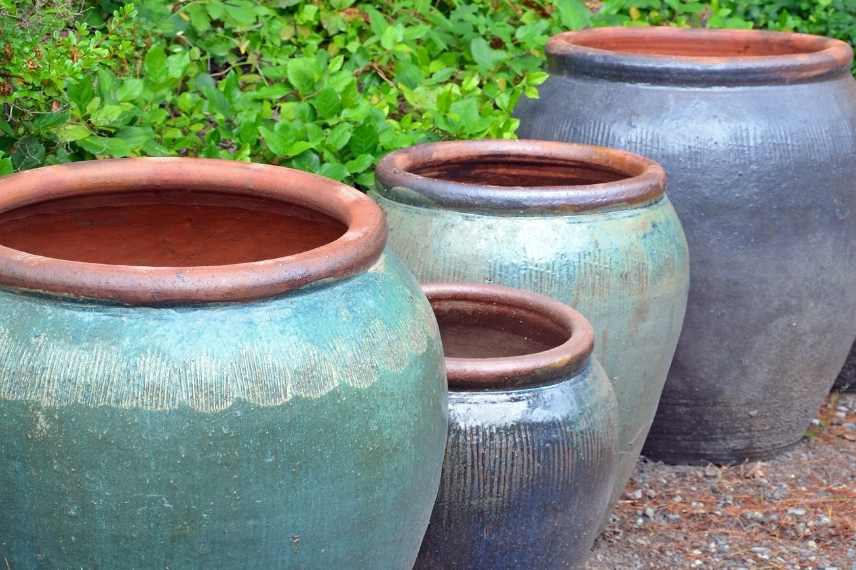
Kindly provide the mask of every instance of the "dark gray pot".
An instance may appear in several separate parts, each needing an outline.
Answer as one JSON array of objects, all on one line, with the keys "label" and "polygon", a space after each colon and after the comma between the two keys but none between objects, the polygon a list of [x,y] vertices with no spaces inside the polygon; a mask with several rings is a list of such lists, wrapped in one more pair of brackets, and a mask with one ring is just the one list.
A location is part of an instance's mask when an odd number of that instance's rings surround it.
[{"label": "dark gray pot", "polygon": [[843,42],[813,36],[767,32],[653,29],[603,29],[558,35],[547,47],[552,77],[542,87],[540,100],[520,102],[521,137],[596,144],[632,150],[662,163],[670,178],[670,195],[686,229],[691,255],[691,288],[685,326],[644,454],[670,462],[732,462],[769,457],[798,442],[841,368],[854,339],[856,209],[856,84],[850,74],[852,50]]}]

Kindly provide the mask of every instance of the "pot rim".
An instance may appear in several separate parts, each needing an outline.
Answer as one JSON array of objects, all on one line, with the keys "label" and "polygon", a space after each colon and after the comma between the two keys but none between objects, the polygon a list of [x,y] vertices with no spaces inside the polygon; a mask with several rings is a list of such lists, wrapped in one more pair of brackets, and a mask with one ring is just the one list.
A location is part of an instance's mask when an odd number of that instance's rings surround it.
[{"label": "pot rim", "polygon": [[281,201],[311,209],[333,218],[347,227],[344,234],[330,243],[289,256],[258,261],[216,266],[160,267],[103,264],[60,259],[31,254],[0,245],[0,286],[74,297],[111,301],[133,305],[152,305],[180,303],[249,301],[281,294],[318,281],[343,278],[363,272],[380,258],[386,242],[386,226],[383,212],[371,199],[355,189],[327,178],[288,168],[226,160],[187,158],[129,158],[87,161],[38,168],[0,178],[0,213],[41,202],[77,196],[176,189],[255,196]]},{"label": "pot rim", "polygon": [[[389,153],[381,160],[376,169],[377,192],[384,197],[406,204],[455,209],[465,211],[487,211],[537,214],[547,212],[572,213],[612,208],[633,207],[657,201],[664,195],[666,184],[666,171],[654,161],[630,152],[605,147],[559,142],[521,139],[509,140],[452,141],[421,144]],[[416,168],[446,161],[460,162],[462,158],[474,160],[488,159],[503,160],[517,159],[567,161],[569,165],[581,163],[611,169],[627,177],[620,180],[593,184],[550,186],[504,186],[453,181],[423,176],[411,171]]]},{"label": "pot rim", "polygon": [[592,326],[584,316],[569,306],[549,297],[524,290],[500,286],[469,283],[428,283],[421,286],[431,305],[444,301],[464,302],[488,306],[502,305],[535,313],[550,320],[568,333],[569,337],[565,342],[548,350],[516,356],[484,358],[445,357],[449,389],[458,391],[481,390],[522,389],[550,383],[573,375],[588,364],[594,345],[594,334]]},{"label": "pot rim", "polygon": [[[571,75],[585,75],[631,81],[658,83],[703,84],[713,85],[791,83],[822,79],[849,72],[853,59],[853,48],[844,41],[815,35],[761,30],[722,30],[662,27],[607,27],[560,33],[550,39],[545,49],[552,72]],[[701,55],[678,55],[666,53],[636,53],[595,46],[606,42],[624,40],[643,41],[648,45],[661,45],[666,42],[714,46],[729,46],[747,51],[753,46],[778,46],[792,52],[757,55],[705,56]]]}]

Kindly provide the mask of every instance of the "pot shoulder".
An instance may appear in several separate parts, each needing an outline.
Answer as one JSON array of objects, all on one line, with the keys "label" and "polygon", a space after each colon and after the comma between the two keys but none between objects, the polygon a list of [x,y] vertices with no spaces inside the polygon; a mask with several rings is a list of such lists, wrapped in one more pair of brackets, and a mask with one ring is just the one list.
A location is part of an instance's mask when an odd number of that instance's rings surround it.
[{"label": "pot shoulder", "polygon": [[[701,193],[710,188],[705,198],[708,203],[723,195],[714,188],[740,189],[741,196],[751,202],[754,193],[769,193],[775,179],[795,180],[823,188],[843,171],[856,173],[852,158],[856,145],[856,81],[848,74],[835,79],[805,83],[723,87],[711,87],[625,83],[585,77],[553,76],[542,86],[539,100],[522,99],[514,113],[521,121],[519,137],[583,143],[630,150],[659,162],[666,168],[672,193],[682,193],[681,199],[676,201],[682,216],[691,197],[683,197],[688,192]],[[785,186],[785,192],[779,191],[776,198],[786,201],[782,205],[807,203],[808,198]],[[846,200],[852,200],[843,190],[833,184],[831,190]],[[822,171],[813,166],[820,163],[827,165]]]},{"label": "pot shoulder", "polygon": [[166,307],[131,307],[61,299],[57,297],[0,291],[0,314],[5,314],[0,330],[0,343],[5,357],[0,365],[0,401],[29,401],[49,407],[76,405],[156,410],[168,410],[186,407],[204,412],[223,411],[239,401],[258,406],[277,406],[296,398],[318,398],[336,389],[362,389],[390,380],[410,365],[437,368],[441,353],[439,335],[430,307],[410,274],[393,255],[384,255],[370,270],[358,276],[255,302]]}]

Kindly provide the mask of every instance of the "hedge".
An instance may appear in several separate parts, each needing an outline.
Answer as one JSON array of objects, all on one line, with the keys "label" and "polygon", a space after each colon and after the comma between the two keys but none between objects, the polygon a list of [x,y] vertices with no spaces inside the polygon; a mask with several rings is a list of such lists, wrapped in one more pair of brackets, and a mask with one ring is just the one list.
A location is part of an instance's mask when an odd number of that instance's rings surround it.
[{"label": "hedge", "polygon": [[717,0],[706,2],[675,0],[610,0],[584,3],[580,0],[434,0],[393,0],[375,4],[343,0],[144,0],[134,3],[68,0],[0,0],[0,61],[0,174],[50,164],[103,157],[150,156],[202,156],[281,164],[316,172],[365,188],[373,183],[372,169],[378,157],[391,150],[424,141],[461,138],[512,138],[518,126],[511,113],[520,96],[537,96],[537,86],[544,81],[543,47],[552,33],[589,26],[658,24],[716,27],[752,27],[800,31],[835,36],[856,44],[856,8],[850,0]]}]

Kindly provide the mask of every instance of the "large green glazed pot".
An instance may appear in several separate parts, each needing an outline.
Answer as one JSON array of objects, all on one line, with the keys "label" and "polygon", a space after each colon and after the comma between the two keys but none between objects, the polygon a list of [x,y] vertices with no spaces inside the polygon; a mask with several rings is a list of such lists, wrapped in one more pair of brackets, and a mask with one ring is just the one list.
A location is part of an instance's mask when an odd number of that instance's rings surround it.
[{"label": "large green glazed pot", "polygon": [[375,197],[387,213],[391,248],[401,256],[422,282],[443,281],[499,284],[545,294],[576,308],[593,323],[595,335],[595,354],[612,380],[619,406],[619,469],[612,500],[618,498],[631,474],[655,412],[682,325],[688,286],[688,254],[682,227],[664,191],[665,173],[656,163],[632,154],[598,147],[531,141],[481,141],[426,144],[389,154],[378,166]]},{"label": "large green glazed pot", "polygon": [[193,159],[135,159],[54,166],[0,179],[0,555],[13,570],[54,568],[297,569],[366,568],[411,569],[436,498],[447,429],[447,398],[441,341],[432,311],[414,278],[392,254],[384,253],[385,227],[381,209],[356,190],[321,177],[277,167]]}]

